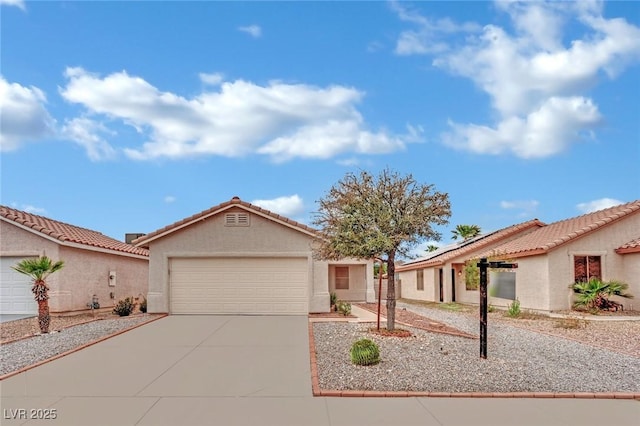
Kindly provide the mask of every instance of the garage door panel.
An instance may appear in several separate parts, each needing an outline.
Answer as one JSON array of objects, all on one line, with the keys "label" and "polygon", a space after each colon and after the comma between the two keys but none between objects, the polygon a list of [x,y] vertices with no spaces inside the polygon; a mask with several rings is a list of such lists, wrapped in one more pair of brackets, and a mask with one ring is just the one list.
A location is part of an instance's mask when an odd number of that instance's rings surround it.
[{"label": "garage door panel", "polygon": [[306,314],[308,310],[308,267],[306,258],[172,258],[170,262],[170,304],[172,313],[189,313],[198,314],[215,313],[242,314]]},{"label": "garage door panel", "polygon": [[31,290],[32,285],[31,280],[28,276],[19,273],[11,268],[23,259],[18,257],[0,257],[0,313],[5,314],[33,314],[37,313],[37,304],[34,299]]}]

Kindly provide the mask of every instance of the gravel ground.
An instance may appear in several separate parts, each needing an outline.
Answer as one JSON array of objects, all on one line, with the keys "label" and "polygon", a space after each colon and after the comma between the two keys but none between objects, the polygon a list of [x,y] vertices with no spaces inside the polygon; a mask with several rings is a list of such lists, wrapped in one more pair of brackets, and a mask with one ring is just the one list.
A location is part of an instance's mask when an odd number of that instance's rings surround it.
[{"label": "gravel ground", "polygon": [[[494,316],[494,320],[489,319],[488,358],[484,360],[479,358],[479,340],[427,332],[411,327],[404,327],[415,333],[413,338],[380,337],[367,331],[371,324],[338,323],[317,323],[313,324],[320,389],[352,390],[460,392],[640,392],[640,357],[632,356],[580,342],[525,329],[534,325],[512,326]],[[451,312],[399,303],[399,309],[405,308],[473,334],[478,335],[478,321],[474,315]],[[352,342],[363,337],[371,338],[379,345],[382,362],[376,366],[362,367],[350,364],[349,351]],[[588,324],[584,329],[596,328],[595,336],[599,336],[607,325],[612,328],[636,330],[634,322]],[[583,329],[563,329],[552,326],[554,332],[578,335]],[[631,334],[634,348],[640,338],[638,334]],[[523,320],[535,325],[536,320]],[[550,327],[545,323],[540,328]]]},{"label": "gravel ground", "polygon": [[[129,317],[102,319],[83,324],[77,325],[47,334],[37,335],[9,343],[3,343],[0,347],[0,376],[47,359],[77,347],[114,333],[154,319],[154,315],[142,314]],[[25,335],[31,328],[30,320],[14,321],[19,324],[6,323],[2,324],[4,335],[15,334],[19,337]],[[79,322],[80,318],[64,317],[57,324]],[[53,326],[51,330],[57,330]],[[52,318],[52,326],[54,322]]]}]

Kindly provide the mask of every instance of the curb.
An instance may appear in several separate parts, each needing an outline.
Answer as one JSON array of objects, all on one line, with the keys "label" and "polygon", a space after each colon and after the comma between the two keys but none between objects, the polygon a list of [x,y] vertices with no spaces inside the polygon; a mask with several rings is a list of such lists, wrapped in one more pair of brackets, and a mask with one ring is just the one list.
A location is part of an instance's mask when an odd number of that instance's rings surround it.
[{"label": "curb", "polygon": [[444,392],[412,391],[385,391],[321,389],[319,383],[317,364],[317,357],[315,349],[315,342],[313,330],[313,323],[309,322],[309,343],[311,374],[312,392],[314,397],[417,397],[440,398],[511,398],[578,399],[604,399],[627,400],[635,400],[640,401],[640,393],[620,392],[593,393],[589,392],[563,393],[559,392],[460,392],[456,393]]},{"label": "curb", "polygon": [[[168,316],[168,314],[160,314],[156,317],[144,322],[102,337],[97,340],[89,342],[77,347],[56,355],[50,358],[38,362],[34,364],[23,367],[15,371],[0,376],[0,381],[7,379],[13,376],[27,371],[50,362],[68,355],[86,348],[111,338],[145,325]],[[82,323],[76,324],[74,326],[101,320],[100,318]],[[21,340],[34,336],[29,336],[16,340]]]}]

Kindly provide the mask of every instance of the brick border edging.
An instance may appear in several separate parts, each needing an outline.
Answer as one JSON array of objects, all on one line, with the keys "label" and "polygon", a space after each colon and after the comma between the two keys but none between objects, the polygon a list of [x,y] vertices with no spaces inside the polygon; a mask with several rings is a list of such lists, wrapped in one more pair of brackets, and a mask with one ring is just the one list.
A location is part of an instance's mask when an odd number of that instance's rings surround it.
[{"label": "brick border edging", "polygon": [[553,392],[461,392],[457,393],[443,392],[397,391],[340,390],[321,389],[319,384],[313,327],[313,323],[309,321],[308,325],[309,335],[309,345],[312,391],[313,397],[420,397],[443,398],[548,398],[583,399],[624,399],[628,400],[632,399],[640,401],[640,393],[624,392],[612,392],[602,393],[580,392],[573,393]]},{"label": "brick border edging", "polygon": [[[136,325],[118,331],[82,345],[33,364],[26,366],[14,371],[1,376],[0,377],[0,381],[7,379],[13,376],[27,371],[50,362],[86,348],[119,335],[168,316],[165,312],[164,314],[159,314],[154,318]],[[80,325],[100,320],[102,319],[94,319],[87,322],[73,325]],[[20,340],[36,336],[29,336],[22,338],[16,340]],[[73,326],[65,327],[66,329]]]},{"label": "brick border edging", "polygon": [[[475,335],[459,330],[454,327],[446,326],[457,331],[441,330],[436,329],[432,328],[428,328],[424,326],[419,326],[410,324],[396,320],[395,322],[401,325],[418,329],[434,333],[444,334],[459,337],[478,340],[479,336]],[[377,313],[367,307],[358,304],[359,307],[366,310],[370,312]],[[442,324],[441,322],[429,319],[433,322]]]}]

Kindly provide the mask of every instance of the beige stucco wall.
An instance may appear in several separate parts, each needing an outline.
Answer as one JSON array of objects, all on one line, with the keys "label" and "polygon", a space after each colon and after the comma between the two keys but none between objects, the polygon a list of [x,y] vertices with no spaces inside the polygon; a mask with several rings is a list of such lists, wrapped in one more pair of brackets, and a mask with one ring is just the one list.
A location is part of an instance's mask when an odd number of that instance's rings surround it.
[{"label": "beige stucco wall", "polygon": [[[52,311],[61,312],[86,309],[94,294],[98,296],[99,303],[101,308],[114,307],[117,301],[126,297],[146,297],[148,289],[149,260],[60,246],[60,258],[65,261],[65,267],[57,273],[57,287],[51,293],[52,298],[50,304]],[[109,274],[115,272],[114,286],[110,286]],[[113,298],[109,297],[112,292]]]},{"label": "beige stucco wall", "polygon": [[[250,212],[250,226],[225,226],[224,221],[225,212],[248,212],[240,208],[231,208],[153,241],[149,243],[150,255],[149,291],[148,306],[149,312],[169,312],[169,293],[168,259],[172,257],[222,257],[226,256],[287,257],[294,256],[307,258],[309,263],[309,312],[328,312],[330,308],[329,303],[329,262],[313,260],[311,248],[313,237],[287,226]],[[366,280],[372,281],[373,267],[371,261],[360,261],[352,260],[347,263],[367,265]]]},{"label": "beige stucco wall", "polygon": [[26,256],[37,256],[46,255],[54,260],[58,260],[58,249],[59,245],[54,242],[37,235],[10,223],[0,220],[0,256],[10,256],[14,257]]},{"label": "beige stucco wall", "polygon": [[[373,267],[371,262],[356,264],[348,263],[348,261],[341,262],[331,262],[328,269],[329,275],[329,292],[335,292],[339,300],[354,302],[362,302],[367,300],[367,292],[370,279],[368,279],[367,268],[371,268]],[[349,289],[335,289],[335,270],[336,266],[345,266],[349,268]]]},{"label": "beige stucco wall", "polygon": [[628,292],[632,294],[635,298],[631,299],[616,298],[615,300],[624,304],[627,309],[631,309],[640,310],[640,252],[628,253],[620,256],[622,257],[623,268],[625,272],[623,279],[625,282],[629,284],[629,288]]},{"label": "beige stucco wall", "polygon": [[[36,256],[45,255],[56,261],[61,260],[65,261],[65,266],[46,280],[49,286],[49,305],[52,313],[85,310],[93,294],[97,294],[101,307],[113,306],[119,297],[146,295],[148,288],[148,260],[113,254],[64,246],[12,224],[0,220],[0,256]],[[116,271],[116,287],[108,287],[108,275],[110,271]],[[110,291],[115,291],[116,298],[112,300],[109,296]]]}]

